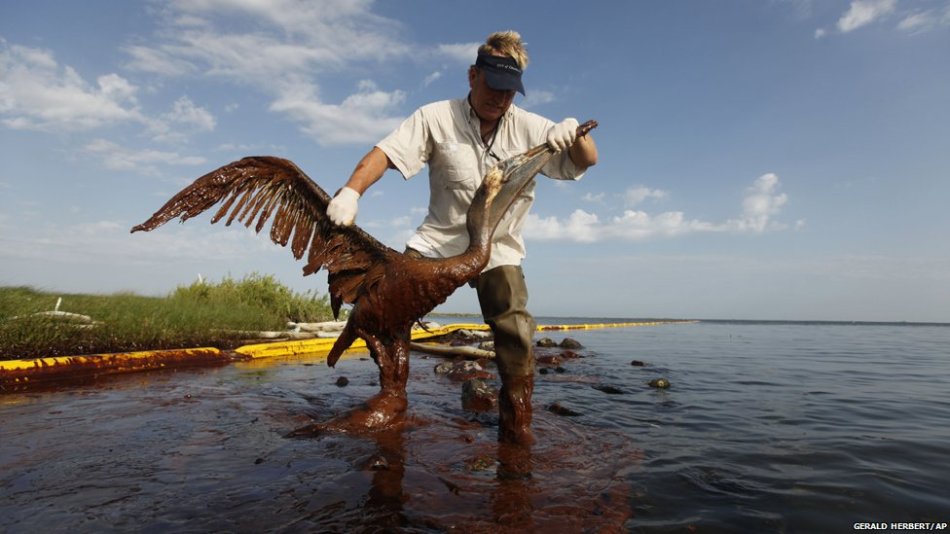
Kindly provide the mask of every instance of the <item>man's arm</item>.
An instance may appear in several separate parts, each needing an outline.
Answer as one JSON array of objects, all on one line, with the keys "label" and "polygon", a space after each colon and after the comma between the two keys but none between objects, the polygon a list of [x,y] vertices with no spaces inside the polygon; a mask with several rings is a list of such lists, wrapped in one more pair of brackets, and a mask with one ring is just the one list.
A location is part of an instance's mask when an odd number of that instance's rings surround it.
[{"label": "man's arm", "polygon": [[598,153],[596,145],[591,135],[589,134],[581,137],[577,138],[573,145],[568,150],[569,156],[573,163],[580,169],[586,169],[596,164],[598,159]]},{"label": "man's arm", "polygon": [[557,152],[567,149],[570,158],[576,167],[582,171],[597,163],[597,150],[596,145],[589,134],[578,137],[579,124],[575,118],[567,118],[559,123],[553,125],[547,130],[546,141],[550,148]]},{"label": "man's arm", "polygon": [[381,178],[387,169],[395,169],[395,167],[383,151],[377,147],[373,147],[373,149],[364,156],[357,165],[345,186],[355,191],[361,195],[371,186]]},{"label": "man's arm", "polygon": [[342,225],[350,225],[354,223],[358,210],[358,200],[366,190],[380,179],[388,168],[396,168],[383,151],[375,147],[364,156],[357,165],[346,184],[333,198],[327,208],[327,214],[334,223]]}]

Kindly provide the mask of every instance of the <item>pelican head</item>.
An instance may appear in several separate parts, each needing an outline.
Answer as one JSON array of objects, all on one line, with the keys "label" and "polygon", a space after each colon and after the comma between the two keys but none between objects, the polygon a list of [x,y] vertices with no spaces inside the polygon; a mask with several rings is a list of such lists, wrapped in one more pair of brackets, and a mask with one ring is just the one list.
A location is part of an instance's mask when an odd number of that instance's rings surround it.
[{"label": "pelican head", "polygon": [[537,174],[553,155],[553,151],[546,145],[541,145],[521,154],[512,157],[499,163],[488,172],[483,182],[485,187],[489,205],[488,227],[492,229],[498,224],[525,189],[530,185]]}]

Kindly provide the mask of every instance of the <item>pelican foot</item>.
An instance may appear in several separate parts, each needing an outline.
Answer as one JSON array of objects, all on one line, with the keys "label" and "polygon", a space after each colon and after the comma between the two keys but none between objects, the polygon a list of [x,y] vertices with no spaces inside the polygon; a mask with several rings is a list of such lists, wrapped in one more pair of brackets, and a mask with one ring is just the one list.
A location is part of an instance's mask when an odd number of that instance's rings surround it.
[{"label": "pelican foot", "polygon": [[306,426],[293,430],[284,437],[290,438],[317,437],[328,433],[365,434],[391,429],[405,423],[408,402],[404,394],[381,392],[366,401],[360,406],[347,411],[327,421]]}]

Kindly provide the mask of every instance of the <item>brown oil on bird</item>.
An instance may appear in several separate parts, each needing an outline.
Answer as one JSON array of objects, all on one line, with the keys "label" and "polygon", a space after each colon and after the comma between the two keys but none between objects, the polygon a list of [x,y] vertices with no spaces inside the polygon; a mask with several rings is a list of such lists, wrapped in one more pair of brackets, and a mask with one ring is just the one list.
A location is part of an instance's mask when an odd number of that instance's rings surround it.
[{"label": "brown oil on bird", "polygon": [[[290,160],[268,156],[244,158],[206,174],[174,196],[147,221],[132,228],[132,232],[152,230],[175,218],[189,219],[222,202],[211,223],[226,217],[227,226],[236,220],[260,232],[271,218],[270,240],[290,249],[297,260],[306,256],[304,275],[326,269],[332,310],[337,317],[342,304],[352,304],[346,325],[327,356],[328,363],[332,368],[357,337],[364,339],[379,372],[381,391],[356,408],[329,421],[291,432],[293,436],[312,435],[325,431],[360,432],[380,430],[403,421],[407,406],[406,387],[409,371],[410,332],[413,325],[463,285],[479,275],[490,258],[491,239],[498,223],[554,152],[545,144],[501,162],[489,171],[474,196],[466,216],[470,243],[462,254],[448,258],[413,258],[386,246],[356,226],[340,226],[331,222],[325,213],[331,197]],[[578,127],[578,135],[584,135],[597,124],[589,121]]]}]

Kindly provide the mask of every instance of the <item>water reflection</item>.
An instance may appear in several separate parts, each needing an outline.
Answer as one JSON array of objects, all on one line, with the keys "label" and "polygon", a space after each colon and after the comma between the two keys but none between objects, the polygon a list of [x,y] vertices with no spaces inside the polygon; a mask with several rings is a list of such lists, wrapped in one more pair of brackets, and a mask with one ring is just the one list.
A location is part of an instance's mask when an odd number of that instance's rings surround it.
[{"label": "water reflection", "polygon": [[495,428],[458,420],[444,422],[413,419],[403,430],[392,430],[358,438],[350,436],[345,440],[371,445],[353,466],[372,477],[363,499],[347,499],[363,502],[359,523],[350,522],[345,526],[373,531],[414,530],[495,532],[500,531],[583,531],[596,524],[596,531],[607,532],[622,531],[622,524],[631,517],[631,489],[626,480],[641,458],[641,453],[619,434],[588,429],[573,429],[545,416],[538,434],[540,443],[532,447],[494,442]]},{"label": "water reflection", "polygon": [[403,511],[403,505],[408,499],[404,492],[403,483],[406,455],[405,440],[401,429],[392,429],[373,435],[377,450],[369,457],[364,468],[373,472],[372,480],[365,506],[365,517],[375,526],[381,528],[394,528],[406,526],[408,522]]},{"label": "water reflection", "polygon": [[493,513],[495,521],[501,525],[508,525],[513,528],[530,531],[534,531],[533,512],[533,507],[529,496],[537,489],[533,487],[532,462],[531,447],[525,445],[505,443],[498,443],[498,452],[497,483],[491,499]]},{"label": "water reflection", "polygon": [[[407,492],[404,483],[407,458],[405,429],[391,429],[360,438],[370,440],[376,448],[362,462],[360,469],[372,473],[371,483],[367,493],[362,516],[365,526],[371,525],[374,530],[402,529],[412,526],[413,520],[404,508],[411,499],[411,492]],[[494,456],[479,457],[467,463],[466,468],[470,471],[495,472],[487,501],[490,505],[491,522],[511,528],[531,531],[534,529],[532,496],[538,493],[532,470],[532,452],[529,446],[498,443]],[[446,476],[437,478],[449,493],[457,497],[470,500],[476,491],[471,485],[459,485]],[[433,526],[440,522],[433,517],[420,521]]]},{"label": "water reflection", "polygon": [[543,385],[536,395],[535,444],[532,449],[497,443],[497,416],[475,416],[460,409],[458,386],[439,378],[420,364],[410,383],[410,410],[404,428],[361,437],[336,433],[313,438],[287,439],[283,435],[309,421],[325,419],[358,403],[372,387],[373,367],[354,362],[342,366],[352,384],[342,392],[323,368],[288,363],[265,370],[235,366],[210,370],[148,374],[107,380],[94,386],[33,394],[3,408],[3,436],[0,440],[0,487],[6,488],[0,507],[0,532],[97,532],[105,530],[324,532],[563,531],[619,531],[630,514],[630,468],[638,463],[639,452],[621,432],[597,429],[543,409],[566,384]]},{"label": "water reflection", "polygon": [[[404,529],[408,527],[425,525],[443,529],[467,520],[462,517],[451,515],[442,519],[434,515],[429,517],[415,506],[408,506],[413,497],[404,485],[406,470],[406,439],[403,430],[397,429],[378,433],[370,438],[376,449],[366,458],[362,469],[373,473],[363,509],[364,526],[377,530]],[[487,473],[494,471],[493,480],[488,481],[486,501],[492,517],[485,522],[508,528],[531,532],[535,530],[533,497],[539,493],[532,471],[531,447],[499,443],[493,456],[478,458],[467,466],[469,470],[480,469]],[[479,488],[461,481],[453,482],[452,477],[440,476],[438,480],[447,492],[442,498],[452,501],[461,499],[477,503]]]}]

